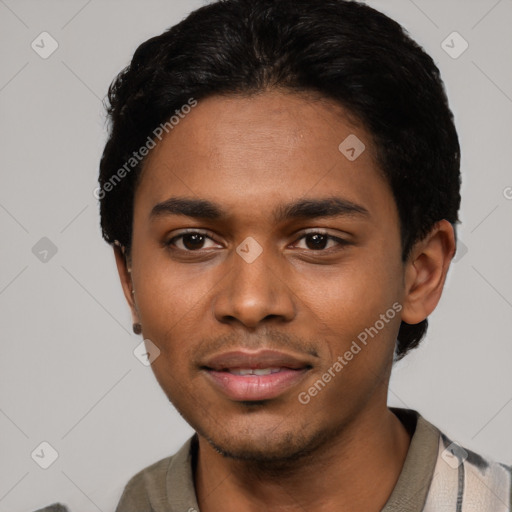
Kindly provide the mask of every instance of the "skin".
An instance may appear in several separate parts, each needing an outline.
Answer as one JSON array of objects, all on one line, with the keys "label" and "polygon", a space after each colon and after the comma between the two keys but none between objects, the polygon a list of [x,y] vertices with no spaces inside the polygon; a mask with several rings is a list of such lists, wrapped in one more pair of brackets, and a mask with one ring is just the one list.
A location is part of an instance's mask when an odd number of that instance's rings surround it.
[{"label": "skin", "polygon": [[[262,510],[379,511],[384,506],[398,479],[411,439],[400,420],[387,408],[387,394],[395,341],[401,320],[414,324],[426,318],[438,304],[455,246],[453,229],[447,221],[440,221],[426,238],[415,245],[407,262],[402,262],[398,213],[389,186],[378,170],[370,134],[337,104],[294,93],[274,90],[247,97],[212,97],[201,101],[148,155],[135,196],[132,248],[126,259],[118,247],[115,251],[121,282],[135,322],[141,323],[144,338],[156,344],[162,352],[152,365],[156,378],[172,403],[199,435],[199,453],[195,481],[200,511]],[[291,352],[311,364],[301,381],[276,398],[252,404],[230,399],[214,387],[199,366],[210,355],[241,348],[246,349],[271,348]],[[272,214],[277,206],[305,198],[322,199],[336,197],[360,205],[368,213],[316,218],[291,218],[277,222]],[[298,394],[309,389],[351,345],[360,333],[374,324],[396,302],[403,308],[306,406],[298,401]],[[155,205],[174,196],[215,202],[227,215],[215,220],[172,214],[150,215]],[[355,134],[367,148],[355,161],[349,161],[337,148],[349,134]],[[263,252],[249,264],[235,250],[248,236],[256,239]],[[314,228],[347,242],[342,245],[330,239],[305,237],[304,231]],[[182,238],[164,245],[185,229],[200,230],[207,238]]]}]

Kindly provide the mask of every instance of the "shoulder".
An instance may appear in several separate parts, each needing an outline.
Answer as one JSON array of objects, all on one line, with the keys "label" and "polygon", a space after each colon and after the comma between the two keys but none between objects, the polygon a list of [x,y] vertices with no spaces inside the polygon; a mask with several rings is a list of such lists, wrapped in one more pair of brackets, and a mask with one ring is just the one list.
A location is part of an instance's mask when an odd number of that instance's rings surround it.
[{"label": "shoulder", "polygon": [[[438,457],[429,494],[429,500],[433,506],[431,510],[441,510],[439,501],[440,497],[451,496],[452,502],[461,506],[463,510],[478,512],[490,511],[495,512],[509,512],[512,504],[512,466],[501,463],[488,456],[477,453],[455,442],[440,431]],[[426,511],[430,510],[427,506]]]},{"label": "shoulder", "polygon": [[425,512],[451,512],[455,511],[472,512],[510,512],[512,501],[512,469],[510,465],[503,464],[488,456],[477,453],[452,439],[414,410],[391,408],[412,435],[410,447],[401,474],[390,503],[389,511],[401,510],[404,498],[418,504],[416,509]]},{"label": "shoulder", "polygon": [[138,472],[129,480],[125,487],[115,512],[166,512],[174,510],[173,504],[180,503],[190,503],[193,507],[196,503],[193,479],[193,464],[194,454],[197,448],[197,440],[195,435],[188,439],[176,454],[161,459]]},{"label": "shoulder", "polygon": [[[499,462],[492,458],[483,454],[477,453],[454,442],[443,433],[440,433],[440,456],[444,462],[450,469],[464,471],[478,479],[483,484],[488,485],[490,489],[507,485],[510,491],[512,470],[512,466]],[[475,481],[467,483],[477,484]]]},{"label": "shoulder", "polygon": [[115,512],[150,512],[154,510],[151,503],[155,498],[165,493],[167,472],[174,456],[169,456],[154,463],[141,470],[131,477],[125,486],[117,508]]}]

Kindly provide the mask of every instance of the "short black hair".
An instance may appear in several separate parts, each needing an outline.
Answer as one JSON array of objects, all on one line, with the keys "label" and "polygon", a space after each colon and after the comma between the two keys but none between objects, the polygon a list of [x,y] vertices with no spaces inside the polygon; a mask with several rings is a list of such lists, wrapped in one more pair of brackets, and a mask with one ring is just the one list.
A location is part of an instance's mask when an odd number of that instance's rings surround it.
[{"label": "short black hair", "polygon": [[[390,185],[399,212],[403,261],[407,258],[414,243],[424,238],[440,220],[445,219],[456,226],[460,204],[460,149],[457,134],[440,73],[433,61],[399,24],[383,14],[357,1],[336,0],[219,0],[195,10],[183,21],[140,45],[128,66],[118,75],[109,88],[107,111],[110,122],[109,136],[101,160],[98,190],[103,238],[109,243],[118,243],[130,251],[132,231],[134,194],[144,159],[134,160],[133,155],[149,141],[156,128],[164,124],[185,105],[215,95],[250,95],[273,89],[311,93],[337,102],[360,121],[372,136],[376,149],[378,166]],[[426,319],[413,326],[402,321],[398,337],[395,358],[400,359],[424,337],[428,324]]]}]

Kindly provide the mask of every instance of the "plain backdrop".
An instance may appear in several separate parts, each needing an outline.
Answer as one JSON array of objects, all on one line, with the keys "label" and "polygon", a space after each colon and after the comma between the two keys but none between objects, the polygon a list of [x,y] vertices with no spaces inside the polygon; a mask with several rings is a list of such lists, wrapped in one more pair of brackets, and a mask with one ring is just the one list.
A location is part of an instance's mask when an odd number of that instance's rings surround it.
[{"label": "plain backdrop", "polygon": [[[193,0],[102,1],[98,0],[0,0],[0,130],[1,152],[0,223],[0,335],[0,512],[27,512],[60,500],[74,512],[113,511],[128,478],[145,466],[175,452],[192,432],[164,396],[149,367],[142,365],[132,352],[142,340],[131,332],[131,319],[118,281],[112,251],[101,239],[97,202],[94,197],[99,159],[107,136],[102,101],[114,76],[127,64],[139,44],[176,23],[204,2]],[[367,2],[403,24],[410,34],[432,55],[442,73],[459,132],[462,149],[463,198],[459,234],[462,243],[459,256],[451,268],[445,292],[422,345],[394,368],[389,397],[390,405],[415,409],[462,445],[506,463],[512,463],[512,272],[511,268],[512,172],[512,0],[376,0]],[[53,450],[41,442],[49,443],[59,456],[47,470],[40,467],[43,452],[49,458]],[[46,59],[40,53],[51,50],[55,40],[59,47]],[[467,50],[454,59],[467,41]]]}]

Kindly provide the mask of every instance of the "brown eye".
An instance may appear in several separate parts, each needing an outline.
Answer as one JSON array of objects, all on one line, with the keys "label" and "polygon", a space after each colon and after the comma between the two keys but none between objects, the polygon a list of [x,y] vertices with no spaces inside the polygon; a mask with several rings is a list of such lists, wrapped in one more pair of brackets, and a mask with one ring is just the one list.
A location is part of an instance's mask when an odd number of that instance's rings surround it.
[{"label": "brown eye", "polygon": [[200,249],[204,243],[205,237],[204,235],[196,233],[191,234],[187,234],[182,237],[183,245],[189,250]]},{"label": "brown eye", "polygon": [[299,240],[299,242],[305,241],[304,242],[305,247],[298,247],[308,249],[314,251],[322,251],[337,248],[335,247],[341,248],[344,246],[349,245],[349,242],[340,238],[333,236],[323,232],[310,232],[302,236]]},{"label": "brown eye", "polygon": [[169,247],[184,251],[191,252],[206,248],[211,248],[214,246],[204,247],[205,243],[208,241],[214,242],[210,237],[203,233],[199,232],[186,232],[178,235],[170,239],[165,245]]},{"label": "brown eye", "polygon": [[326,249],[325,248],[329,239],[328,235],[318,234],[310,234],[305,236],[306,244],[309,249],[316,250]]}]

